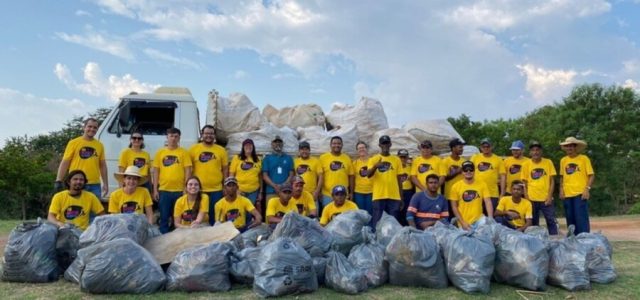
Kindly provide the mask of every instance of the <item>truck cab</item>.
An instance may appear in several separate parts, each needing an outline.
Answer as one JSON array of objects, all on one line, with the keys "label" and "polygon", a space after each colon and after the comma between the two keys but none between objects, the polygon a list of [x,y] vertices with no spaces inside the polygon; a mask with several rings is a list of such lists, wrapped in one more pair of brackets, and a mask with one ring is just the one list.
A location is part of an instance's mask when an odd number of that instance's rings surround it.
[{"label": "truck cab", "polygon": [[134,92],[122,97],[115,108],[111,111],[99,128],[96,137],[104,144],[109,180],[109,191],[112,192],[118,188],[118,183],[113,177],[113,173],[118,171],[118,162],[120,154],[125,148],[129,147],[130,135],[135,131],[141,131],[144,136],[144,150],[148,152],[153,160],[155,153],[161,148],[165,146],[167,129],[173,127],[180,129],[181,133],[180,146],[187,149],[193,144],[198,142],[200,129],[198,108],[196,102],[187,88],[173,87],[160,87],[152,93],[140,94]]}]

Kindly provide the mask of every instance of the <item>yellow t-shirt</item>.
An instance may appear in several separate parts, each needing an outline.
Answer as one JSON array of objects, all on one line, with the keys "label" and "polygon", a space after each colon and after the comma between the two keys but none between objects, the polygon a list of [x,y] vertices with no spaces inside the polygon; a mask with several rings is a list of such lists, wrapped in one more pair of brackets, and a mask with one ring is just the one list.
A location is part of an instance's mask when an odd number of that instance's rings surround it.
[{"label": "yellow t-shirt", "polygon": [[480,219],[483,214],[483,210],[484,198],[489,198],[490,193],[485,183],[479,180],[475,179],[473,183],[469,184],[463,180],[454,184],[451,191],[452,197],[450,201],[458,201],[458,209],[463,220],[470,225]]},{"label": "yellow t-shirt", "polygon": [[540,162],[536,163],[532,160],[525,162],[522,166],[522,180],[526,181],[528,194],[530,201],[537,202],[544,202],[548,195],[550,187],[550,178],[557,175],[556,170],[551,160],[542,158]]},{"label": "yellow t-shirt", "polygon": [[507,196],[500,198],[499,203],[497,209],[504,212],[509,211],[517,212],[521,218],[508,221],[516,227],[521,227],[525,225],[526,221],[525,219],[532,219],[532,204],[526,199],[522,198],[519,203],[514,203],[511,196]]},{"label": "yellow t-shirt", "polygon": [[589,158],[584,155],[580,154],[573,158],[566,156],[563,157],[560,162],[560,175],[563,176],[563,188],[565,197],[574,197],[582,194],[588,183],[588,176],[595,174]]},{"label": "yellow t-shirt", "polygon": [[320,219],[320,224],[324,226],[330,222],[334,217],[344,212],[352,210],[356,210],[358,209],[357,205],[353,202],[346,199],[341,207],[337,207],[333,201],[329,204],[323,209],[321,218]]},{"label": "yellow t-shirt", "polygon": [[221,222],[232,221],[235,227],[239,229],[245,227],[246,223],[246,216],[256,208],[254,206],[248,198],[238,195],[234,201],[230,202],[224,197],[217,202],[214,207],[215,215],[216,222]]},{"label": "yellow t-shirt", "polygon": [[353,162],[353,168],[355,175],[355,187],[354,192],[361,194],[372,194],[372,185],[370,179],[367,175],[367,171],[368,169],[367,165],[368,163],[368,159],[364,161],[356,158]]},{"label": "yellow t-shirt", "polygon": [[512,156],[508,156],[510,157],[505,158],[503,162],[506,173],[506,191],[511,194],[511,186],[513,181],[517,180],[521,180],[522,174],[521,172],[523,164],[530,160],[529,158],[522,156],[518,160]]},{"label": "yellow t-shirt", "polygon": [[159,150],[156,154],[153,163],[153,167],[157,168],[159,173],[159,190],[174,192],[180,192],[184,190],[186,180],[185,175],[185,168],[192,166],[191,158],[185,148],[179,147],[173,150],[165,147]]},{"label": "yellow t-shirt", "polygon": [[[440,171],[441,176],[447,176],[454,173],[461,168],[462,163],[465,161],[462,157],[457,160],[455,160],[449,156],[441,160]],[[452,179],[444,182],[445,190],[445,198],[448,200],[452,199],[451,189],[455,184],[463,179],[463,175],[464,174],[460,173]]]},{"label": "yellow t-shirt", "polygon": [[400,178],[402,185],[402,189],[405,190],[411,190],[413,189],[413,185],[410,178],[411,169],[411,165],[409,164],[403,167],[401,165],[400,173],[399,171]]},{"label": "yellow t-shirt", "polygon": [[297,157],[294,161],[294,166],[295,174],[300,176],[305,180],[304,190],[308,192],[312,193],[316,190],[317,186],[318,178],[319,174],[323,174],[323,170],[320,164],[319,158],[311,157],[307,159],[302,159],[301,157]]},{"label": "yellow t-shirt", "polygon": [[181,217],[181,225],[191,225],[191,221],[192,222],[196,220],[200,212],[204,213],[204,217],[202,221],[202,225],[208,222],[209,198],[207,194],[203,193],[202,192],[202,196],[199,211],[197,212],[194,211],[193,207],[195,203],[189,203],[188,198],[186,194],[177,199],[174,208],[174,218]]},{"label": "yellow t-shirt", "polygon": [[53,196],[51,204],[48,212],[55,214],[57,220],[64,223],[70,222],[84,231],[89,225],[89,218],[90,212],[97,214],[101,213],[105,210],[97,197],[92,193],[83,190],[77,198],[70,195],[68,189],[57,193]]},{"label": "yellow t-shirt", "polygon": [[63,160],[70,160],[70,165],[68,171],[70,172],[74,170],[82,170],[87,177],[87,184],[100,184],[100,161],[105,160],[104,148],[102,143],[95,138],[90,141],[83,139],[83,137],[78,137],[68,142],[63,155]]},{"label": "yellow t-shirt", "polygon": [[247,157],[245,160],[241,160],[239,155],[235,155],[232,159],[229,171],[231,175],[233,173],[238,181],[239,191],[246,193],[250,193],[254,192],[260,188],[261,168],[261,161],[256,162],[255,163],[251,157]]},{"label": "yellow t-shirt", "polygon": [[129,166],[135,166],[139,168],[142,176],[149,176],[149,165],[151,161],[149,153],[143,150],[137,152],[130,148],[125,148],[121,153],[119,158],[118,167],[126,168]]},{"label": "yellow t-shirt", "polygon": [[143,214],[145,213],[144,208],[152,205],[152,200],[149,192],[147,188],[137,187],[133,194],[129,195],[125,193],[123,188],[119,188],[110,194],[109,201],[108,212],[113,214],[122,213],[130,213]]},{"label": "yellow t-shirt", "polygon": [[494,198],[499,197],[500,194],[498,184],[499,186],[499,175],[502,174],[506,174],[506,173],[503,161],[499,156],[493,154],[489,157],[485,157],[482,153],[478,154],[475,154],[471,159],[475,166],[475,173],[474,178],[477,180],[483,181],[489,189],[490,193],[489,197],[493,197]]},{"label": "yellow t-shirt", "polygon": [[315,201],[312,194],[306,191],[302,191],[302,192],[299,198],[292,197],[291,201],[292,200],[296,201],[297,210],[300,215],[307,216],[307,218],[310,214],[311,210],[315,210],[317,209]]},{"label": "yellow t-shirt", "polygon": [[193,174],[199,178],[202,184],[202,191],[206,192],[221,191],[223,178],[222,168],[228,166],[228,158],[226,150],[222,147],[216,144],[208,146],[203,143],[199,143],[193,145],[189,150],[189,152],[193,166]]},{"label": "yellow t-shirt", "polygon": [[[440,177],[446,175],[446,170],[441,167],[442,163],[442,159],[437,156],[432,156],[427,159],[421,156],[414,158],[411,168],[410,175],[415,176],[421,184],[422,183],[426,188],[426,177],[431,174],[434,174]],[[416,193],[421,191],[417,185],[416,188]]]},{"label": "yellow t-shirt", "polygon": [[384,156],[377,154],[369,159],[368,164],[369,169],[373,168],[379,161],[383,161],[383,166],[379,167],[370,179],[373,187],[372,197],[372,201],[389,199],[394,200],[401,200],[400,192],[398,184],[398,176],[402,168],[402,164],[400,158],[395,155]]},{"label": "yellow t-shirt", "polygon": [[290,199],[286,206],[282,204],[278,197],[273,197],[268,202],[266,213],[267,221],[268,224],[268,217],[272,217],[270,216],[281,218],[287,213],[292,212],[297,212],[298,210],[295,199]]},{"label": "yellow t-shirt", "polygon": [[321,155],[319,159],[321,164],[324,176],[324,182],[322,190],[322,194],[330,197],[333,187],[340,185],[347,187],[349,186],[349,176],[353,176],[354,172],[352,162],[349,156],[342,152],[338,157],[329,152]]}]

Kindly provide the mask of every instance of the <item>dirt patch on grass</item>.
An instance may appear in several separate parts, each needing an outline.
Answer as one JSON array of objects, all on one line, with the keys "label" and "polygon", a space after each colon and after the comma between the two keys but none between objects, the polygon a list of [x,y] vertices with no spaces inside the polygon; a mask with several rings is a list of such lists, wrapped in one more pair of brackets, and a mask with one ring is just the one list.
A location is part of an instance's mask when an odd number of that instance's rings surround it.
[{"label": "dirt patch on grass", "polygon": [[640,241],[640,219],[627,219],[611,220],[609,219],[605,220],[591,219],[591,231],[596,232],[601,231],[609,240],[614,241]]}]

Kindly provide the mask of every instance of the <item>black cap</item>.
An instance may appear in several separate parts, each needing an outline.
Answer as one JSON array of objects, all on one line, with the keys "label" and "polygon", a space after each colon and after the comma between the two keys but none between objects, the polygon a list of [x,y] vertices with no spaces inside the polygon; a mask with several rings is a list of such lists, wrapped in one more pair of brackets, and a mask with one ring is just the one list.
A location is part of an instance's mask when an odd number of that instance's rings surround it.
[{"label": "black cap", "polygon": [[280,190],[281,191],[287,191],[291,192],[292,190],[292,185],[289,183],[285,183],[281,185]]},{"label": "black cap", "polygon": [[400,157],[407,157],[409,156],[409,152],[405,149],[400,149],[399,151],[398,149],[397,155]]},{"label": "black cap", "polygon": [[529,149],[534,148],[532,147],[536,147],[543,148],[542,144],[538,141],[531,141],[530,144]]},{"label": "black cap", "polygon": [[465,143],[461,140],[459,138],[456,138],[452,139],[449,143],[449,147],[452,148],[459,145],[465,145]]},{"label": "black cap", "polygon": [[299,143],[299,149],[303,149],[305,148],[310,149],[310,145],[307,141],[303,141]]},{"label": "black cap", "polygon": [[428,140],[425,140],[421,142],[420,145],[421,148],[433,148],[432,142]]},{"label": "black cap", "polygon": [[471,170],[475,170],[475,165],[470,161],[466,161],[462,163],[461,168],[463,170],[469,169]]},{"label": "black cap", "polygon": [[391,138],[387,135],[382,135],[379,139],[379,143],[382,144],[391,143]]},{"label": "black cap", "polygon": [[336,185],[332,190],[332,195],[335,195],[340,193],[345,194],[347,193],[347,188],[341,185]]},{"label": "black cap", "polygon": [[283,142],[282,138],[278,135],[276,135],[274,139],[273,138],[272,142]]}]

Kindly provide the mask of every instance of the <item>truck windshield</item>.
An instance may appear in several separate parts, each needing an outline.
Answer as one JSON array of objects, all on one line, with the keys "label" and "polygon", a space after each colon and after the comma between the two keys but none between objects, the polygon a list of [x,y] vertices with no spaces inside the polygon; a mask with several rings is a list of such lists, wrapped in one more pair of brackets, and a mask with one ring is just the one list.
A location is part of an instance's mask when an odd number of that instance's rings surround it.
[{"label": "truck windshield", "polygon": [[177,106],[175,102],[157,102],[140,100],[130,101],[125,100],[120,104],[118,115],[114,118],[109,126],[109,132],[114,133],[129,134],[135,131],[139,131],[146,135],[165,135],[168,128],[174,127],[174,120],[175,110]]}]

